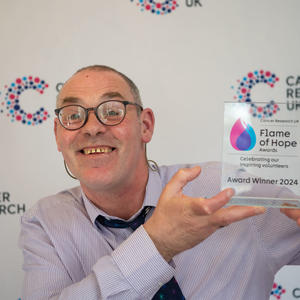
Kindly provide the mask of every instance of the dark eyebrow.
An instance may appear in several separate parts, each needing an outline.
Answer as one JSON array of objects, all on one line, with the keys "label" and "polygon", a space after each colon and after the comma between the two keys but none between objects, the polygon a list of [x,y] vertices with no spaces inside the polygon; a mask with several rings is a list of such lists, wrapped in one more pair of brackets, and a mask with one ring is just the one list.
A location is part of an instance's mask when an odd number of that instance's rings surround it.
[{"label": "dark eyebrow", "polygon": [[108,92],[104,94],[103,94],[100,99],[106,99],[119,98],[124,99],[124,97],[118,92]]},{"label": "dark eyebrow", "polygon": [[[118,92],[108,92],[104,94],[98,99],[103,100],[107,100],[117,98],[124,99],[124,97]],[[71,96],[63,98],[61,102],[61,106],[62,106],[66,104],[77,104],[81,102],[81,99],[77,97]]]},{"label": "dark eyebrow", "polygon": [[76,104],[76,103],[80,102],[80,99],[76,97],[72,97],[73,96],[69,97],[66,97],[62,99],[61,104],[62,105],[66,104],[67,103],[72,103]]}]

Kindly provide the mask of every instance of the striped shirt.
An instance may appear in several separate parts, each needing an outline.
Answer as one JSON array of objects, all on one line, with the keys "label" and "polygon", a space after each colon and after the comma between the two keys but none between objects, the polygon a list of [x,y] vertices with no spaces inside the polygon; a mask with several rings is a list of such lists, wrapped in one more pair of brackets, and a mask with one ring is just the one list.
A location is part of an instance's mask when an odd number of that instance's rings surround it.
[{"label": "striped shirt", "polygon": [[[268,209],[265,214],[243,220],[218,230],[204,241],[193,248],[176,255],[169,264],[162,258],[142,225],[134,232],[129,228],[120,229],[104,227],[97,228],[94,221],[99,214],[110,217],[90,202],[81,191],[79,186],[41,200],[22,217],[20,245],[23,251],[25,276],[23,286],[23,300],[61,299],[65,300],[128,299],[150,299],[162,285],[175,276],[186,299],[215,299],[255,300],[269,299],[275,273],[285,264],[300,264],[300,228],[277,209]],[[201,163],[202,171],[200,176],[185,186],[184,191],[186,195],[197,197],[210,197],[220,192],[220,164],[216,163]],[[188,165],[162,166],[158,172],[150,170],[143,206],[151,206],[155,207],[163,188],[177,170]]]}]

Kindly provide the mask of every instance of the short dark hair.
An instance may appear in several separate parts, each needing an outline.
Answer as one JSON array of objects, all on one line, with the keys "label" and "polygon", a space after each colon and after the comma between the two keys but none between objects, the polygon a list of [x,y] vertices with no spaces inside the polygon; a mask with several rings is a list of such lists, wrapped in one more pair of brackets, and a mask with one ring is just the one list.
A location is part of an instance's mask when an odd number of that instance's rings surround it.
[{"label": "short dark hair", "polygon": [[115,69],[105,65],[90,65],[92,66],[88,66],[81,68],[74,73],[75,74],[79,73],[86,70],[97,71],[108,71],[113,72],[121,76],[126,82],[129,86],[132,94],[134,98],[135,102],[141,106],[143,106],[141,99],[139,90],[135,83],[128,77],[124,74],[120,72]]}]

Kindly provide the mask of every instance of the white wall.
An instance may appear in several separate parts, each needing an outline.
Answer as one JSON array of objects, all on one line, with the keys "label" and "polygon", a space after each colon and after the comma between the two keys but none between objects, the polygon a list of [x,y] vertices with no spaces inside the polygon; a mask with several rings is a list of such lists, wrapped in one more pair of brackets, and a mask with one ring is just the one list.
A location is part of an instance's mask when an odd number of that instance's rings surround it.
[{"label": "white wall", "polygon": [[[92,64],[105,64],[118,69],[131,77],[140,88],[144,104],[152,108],[156,115],[156,130],[153,140],[148,148],[149,158],[156,160],[159,164],[220,160],[223,130],[223,102],[234,99],[237,81],[249,72],[262,69],[274,72],[280,79],[274,88],[261,84],[253,89],[252,100],[268,100],[286,101],[287,77],[300,75],[299,45],[300,3],[296,0],[255,0],[249,1],[227,0],[200,0],[201,5],[188,7],[185,0],[177,0],[179,5],[172,13],[162,16],[140,11],[137,1],[123,0],[49,1],[27,0],[28,1],[8,0],[0,2],[0,92],[0,204],[1,248],[0,265],[1,299],[19,299],[22,276],[21,270],[22,257],[17,245],[20,213],[14,213],[16,206],[25,204],[27,209],[40,198],[76,184],[65,174],[61,158],[56,149],[53,133],[54,110],[57,83],[65,81],[77,68]],[[29,113],[43,107],[52,114],[49,119],[37,126],[24,125],[6,116],[5,87],[18,78],[29,75],[38,76],[50,84],[42,96],[30,89],[20,96],[20,104]],[[300,287],[299,281],[293,279],[300,276],[299,268],[291,268],[279,273],[276,279],[287,291],[280,299],[294,299],[293,290]],[[10,196],[8,201],[1,199],[6,191]],[[10,208],[11,214],[3,211],[13,204]]]}]

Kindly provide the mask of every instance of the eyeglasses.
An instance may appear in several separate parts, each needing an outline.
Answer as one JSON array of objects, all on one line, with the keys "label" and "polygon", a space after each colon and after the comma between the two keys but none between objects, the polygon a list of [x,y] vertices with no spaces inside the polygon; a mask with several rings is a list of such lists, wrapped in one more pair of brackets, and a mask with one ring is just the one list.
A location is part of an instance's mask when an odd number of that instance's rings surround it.
[{"label": "eyeglasses", "polygon": [[77,130],[84,126],[88,119],[89,111],[94,111],[95,115],[99,122],[105,125],[110,126],[114,126],[120,124],[126,116],[126,105],[134,105],[143,110],[142,106],[136,103],[131,102],[127,101],[113,100],[109,100],[101,103],[96,107],[86,108],[80,105],[69,105],[61,107],[62,108],[55,109],[55,113],[59,119],[60,123],[65,129],[70,130]]}]

